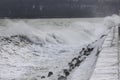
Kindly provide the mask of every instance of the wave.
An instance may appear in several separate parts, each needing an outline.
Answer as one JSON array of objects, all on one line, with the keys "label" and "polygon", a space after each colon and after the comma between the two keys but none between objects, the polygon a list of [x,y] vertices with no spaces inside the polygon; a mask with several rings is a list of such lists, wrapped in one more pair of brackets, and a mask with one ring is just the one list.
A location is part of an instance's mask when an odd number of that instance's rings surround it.
[{"label": "wave", "polygon": [[55,80],[57,75],[63,73],[59,73],[64,69],[68,69],[68,63],[79,54],[80,51],[84,46],[92,43],[99,39],[102,35],[107,34],[108,31],[113,27],[119,24],[120,22],[120,17],[115,15],[109,17],[107,17],[97,22],[79,22],[79,21],[71,23],[69,21],[69,26],[65,26],[63,25],[57,26],[52,23],[52,26],[48,24],[40,24],[40,20],[35,20],[35,22],[31,23],[27,20],[5,20],[1,22],[0,23],[0,60],[1,58],[0,65],[1,69],[0,67],[1,74],[0,78],[3,80],[9,80],[13,79],[20,80],[29,80],[35,77],[39,78],[39,76],[44,79],[49,72],[50,79],[48,77],[45,79],[50,80]]},{"label": "wave", "polygon": [[[49,25],[43,26],[44,25],[39,25],[39,29],[35,28],[32,24],[32,26],[27,23],[28,22],[22,21],[16,21],[16,22],[11,20],[7,20],[6,27],[0,31],[0,36],[4,36],[8,37],[13,36],[26,36],[26,38],[30,39],[28,40],[36,44],[43,44],[41,45],[49,43],[60,44],[65,44],[76,45],[80,45],[87,44],[96,40],[100,37],[102,33],[104,33],[107,29],[112,27],[113,26],[117,25],[120,21],[118,20],[120,19],[119,16],[115,15],[111,16],[113,17],[107,17],[103,19],[103,21],[95,23],[85,22],[75,22],[70,24],[70,26],[64,27],[62,26],[59,28],[50,27]],[[38,21],[36,24],[39,23]]]}]

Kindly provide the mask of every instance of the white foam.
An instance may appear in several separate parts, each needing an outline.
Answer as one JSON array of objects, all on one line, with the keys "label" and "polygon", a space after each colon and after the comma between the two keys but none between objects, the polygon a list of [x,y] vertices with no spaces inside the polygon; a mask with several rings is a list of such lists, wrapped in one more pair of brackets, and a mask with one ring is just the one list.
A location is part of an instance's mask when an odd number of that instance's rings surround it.
[{"label": "white foam", "polygon": [[[69,23],[69,26],[58,26],[54,25],[52,26],[47,24],[47,22],[43,25],[39,24],[41,20],[35,20],[35,23],[33,20],[34,25],[31,25],[28,19],[28,23],[26,20],[8,20],[1,24],[0,31],[0,36],[11,37],[9,36],[19,35],[23,35],[25,36],[35,43],[44,43],[44,46],[41,47],[41,46],[35,44],[29,45],[30,44],[20,47],[21,46],[16,46],[10,43],[5,45],[2,45],[5,43],[0,42],[1,48],[0,46],[1,51],[0,56],[0,64],[2,64],[0,69],[2,72],[0,73],[1,77],[0,75],[1,80],[8,80],[16,78],[14,79],[18,80],[24,80],[30,79],[34,77],[43,75],[47,75],[48,71],[53,71],[55,75],[51,78],[49,79],[48,77],[48,80],[56,80],[57,76],[61,70],[67,68],[67,63],[72,60],[71,59],[77,55],[83,45],[85,45],[93,42],[98,39],[101,35],[105,34],[108,30],[109,29],[120,23],[119,21],[119,17],[117,16],[106,17],[103,21],[95,22],[79,22],[79,21],[71,23],[67,22]],[[55,24],[57,23],[52,22]],[[37,24],[37,28],[36,26]],[[57,69],[56,67],[57,65]],[[31,74],[32,72],[32,76]]]}]

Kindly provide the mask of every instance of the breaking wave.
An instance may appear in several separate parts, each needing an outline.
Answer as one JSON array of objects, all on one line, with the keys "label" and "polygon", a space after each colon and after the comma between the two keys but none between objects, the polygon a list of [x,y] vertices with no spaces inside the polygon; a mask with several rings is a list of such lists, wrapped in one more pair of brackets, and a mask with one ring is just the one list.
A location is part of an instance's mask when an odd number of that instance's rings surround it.
[{"label": "breaking wave", "polygon": [[[119,17],[116,15],[111,16],[113,17],[108,17],[104,18],[104,20],[100,22],[96,23],[84,22],[74,22],[70,24],[71,25],[65,27],[61,26],[60,28],[55,28],[52,26],[51,28],[49,25],[43,26],[44,25],[39,25],[39,29],[34,26],[36,25],[31,25],[26,22],[21,20],[22,21],[15,21],[17,22],[10,20],[6,20],[7,23],[5,25],[6,27],[0,31],[0,36],[9,37],[9,38],[13,36],[19,36],[17,37],[24,36],[24,38],[32,42],[33,43],[37,44],[41,44],[41,45],[49,43],[56,44],[65,44],[76,45],[80,45],[87,44],[96,40],[100,37],[102,33],[103,33],[109,28],[112,26],[117,25],[119,22]],[[39,20],[36,22],[39,23]]]},{"label": "breaking wave", "polygon": [[[97,40],[99,40],[101,36],[107,34],[109,30],[110,29],[120,23],[120,17],[116,15],[112,15],[114,16],[107,17],[97,22],[79,22],[79,20],[75,21],[76,22],[71,22],[63,20],[65,22],[61,22],[58,24],[56,20],[54,21],[48,22],[50,21],[45,22],[45,23],[38,19],[39,20],[32,20],[34,21],[28,20],[0,20],[0,61],[0,68],[1,74],[0,78],[3,80],[9,80],[13,79],[18,80],[36,80],[40,80],[44,78],[46,78],[46,80],[57,80],[56,77],[60,76],[60,78],[63,77],[61,71],[63,71],[63,69],[68,69],[69,66],[67,64],[71,61],[71,64],[75,64],[76,59],[72,61],[71,60],[72,59],[76,58],[76,57],[82,49],[85,46],[91,44]],[[83,52],[90,51],[88,50],[92,51],[94,47],[83,50]],[[82,56],[83,60],[86,56],[90,55],[91,52]],[[79,55],[77,59],[81,59]],[[67,76],[69,74],[65,72]],[[76,63],[79,64],[80,62]]]}]

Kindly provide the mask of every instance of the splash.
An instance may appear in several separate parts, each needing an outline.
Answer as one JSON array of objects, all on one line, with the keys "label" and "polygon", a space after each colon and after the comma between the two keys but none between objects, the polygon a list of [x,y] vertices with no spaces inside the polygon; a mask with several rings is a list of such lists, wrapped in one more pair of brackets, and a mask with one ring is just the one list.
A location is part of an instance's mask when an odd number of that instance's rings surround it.
[{"label": "splash", "polygon": [[56,20],[52,22],[46,21],[48,22],[40,22],[43,20],[32,20],[34,21],[26,20],[4,20],[0,22],[0,71],[1,71],[0,75],[1,80],[9,80],[13,79],[18,80],[39,80],[43,79],[48,80],[57,80],[58,76],[58,74],[63,74],[60,72],[64,69],[68,69],[69,66],[67,65],[71,60],[72,59],[77,56],[83,47],[94,42],[99,39],[102,35],[106,34],[111,28],[119,24],[119,16],[113,15],[114,16],[107,17],[97,22],[79,22],[78,20],[74,22],[68,22],[69,26],[67,26],[60,22],[60,26],[56,21]]}]

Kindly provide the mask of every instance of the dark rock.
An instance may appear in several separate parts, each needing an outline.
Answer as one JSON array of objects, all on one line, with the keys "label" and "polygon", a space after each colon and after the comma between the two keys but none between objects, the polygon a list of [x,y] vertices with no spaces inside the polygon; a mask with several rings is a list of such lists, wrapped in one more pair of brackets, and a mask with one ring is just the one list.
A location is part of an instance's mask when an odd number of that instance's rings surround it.
[{"label": "dark rock", "polygon": [[63,70],[66,77],[67,76],[70,74],[68,70],[66,69]]},{"label": "dark rock", "polygon": [[102,38],[107,35],[103,35],[99,38]]},{"label": "dark rock", "polygon": [[89,56],[88,55],[90,54],[91,50],[90,48],[87,48],[87,50],[85,50],[83,55]]},{"label": "dark rock", "polygon": [[58,80],[66,80],[66,77],[62,76],[58,77]]},{"label": "dark rock", "polygon": [[75,66],[80,66],[80,64],[82,61],[81,60],[77,60],[77,64],[76,62]]},{"label": "dark rock", "polygon": [[76,57],[71,60],[74,61],[78,59]]},{"label": "dark rock", "polygon": [[75,67],[75,65],[74,65],[70,68],[74,69]]},{"label": "dark rock", "polygon": [[90,53],[91,52],[86,51],[85,50],[84,55],[88,56]]},{"label": "dark rock", "polygon": [[81,56],[82,54],[82,53],[85,49],[86,48],[82,48],[82,49],[79,53]]},{"label": "dark rock", "polygon": [[100,51],[98,51],[96,55],[97,57],[99,55]]},{"label": "dark rock", "polygon": [[45,78],[45,76],[41,76],[41,79]]},{"label": "dark rock", "polygon": [[88,48],[88,50],[89,52],[93,50],[95,48]]},{"label": "dark rock", "polygon": [[81,58],[81,56],[78,56],[78,58]]},{"label": "dark rock", "polygon": [[49,78],[52,74],[53,76],[53,72],[49,72],[48,75]]},{"label": "dark rock", "polygon": [[86,49],[84,48],[82,48],[82,51]]},{"label": "dark rock", "polygon": [[72,63],[68,63],[69,67],[73,67],[74,65]]}]

